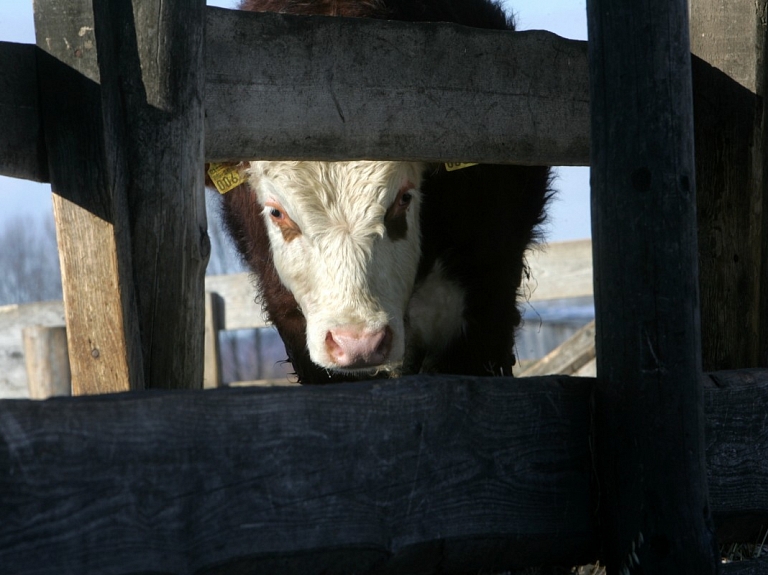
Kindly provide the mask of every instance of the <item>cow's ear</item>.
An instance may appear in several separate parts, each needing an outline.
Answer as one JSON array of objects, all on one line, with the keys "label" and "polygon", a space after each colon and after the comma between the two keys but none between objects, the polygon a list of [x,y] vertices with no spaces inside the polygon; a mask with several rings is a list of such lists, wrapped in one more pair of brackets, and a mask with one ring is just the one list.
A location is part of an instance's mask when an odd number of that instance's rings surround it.
[{"label": "cow's ear", "polygon": [[247,165],[245,162],[224,162],[220,163],[205,163],[205,186],[214,189],[223,194],[245,183],[246,179],[245,172]]}]

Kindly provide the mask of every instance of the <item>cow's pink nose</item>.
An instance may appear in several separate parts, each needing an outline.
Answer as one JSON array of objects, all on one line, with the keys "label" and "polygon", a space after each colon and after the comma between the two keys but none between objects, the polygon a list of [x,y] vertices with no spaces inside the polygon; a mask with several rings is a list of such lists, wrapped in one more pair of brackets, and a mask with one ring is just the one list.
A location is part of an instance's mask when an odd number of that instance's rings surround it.
[{"label": "cow's pink nose", "polygon": [[387,361],[391,348],[393,335],[391,330],[388,326],[379,330],[371,331],[348,327],[341,327],[327,331],[325,343],[327,351],[330,357],[338,367],[353,369],[379,366]]}]

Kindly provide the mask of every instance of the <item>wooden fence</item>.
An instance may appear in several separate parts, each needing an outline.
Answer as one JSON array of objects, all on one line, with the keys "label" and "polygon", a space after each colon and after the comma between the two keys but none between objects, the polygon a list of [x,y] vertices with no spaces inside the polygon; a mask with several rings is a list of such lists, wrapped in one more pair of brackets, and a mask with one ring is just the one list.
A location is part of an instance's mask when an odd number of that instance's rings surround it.
[{"label": "wooden fence", "polygon": [[[246,14],[206,8],[201,0],[40,0],[35,3],[37,47],[0,44],[0,172],[52,183],[61,256],[70,363],[76,393],[202,387],[205,315],[202,273],[209,253],[201,183],[204,160],[251,158],[365,158],[592,165],[598,377],[512,380],[439,377],[311,389],[189,391],[0,402],[0,565],[16,573],[464,573],[604,559],[610,573],[706,574],[718,572],[715,541],[754,540],[768,522],[765,371],[700,372],[768,364],[768,289],[763,187],[763,63],[765,1],[691,0],[691,47],[703,59],[690,59],[686,0],[649,4],[623,0],[589,0],[589,46],[542,32],[504,33],[453,26]],[[766,573],[761,560],[721,568],[732,573]]]}]

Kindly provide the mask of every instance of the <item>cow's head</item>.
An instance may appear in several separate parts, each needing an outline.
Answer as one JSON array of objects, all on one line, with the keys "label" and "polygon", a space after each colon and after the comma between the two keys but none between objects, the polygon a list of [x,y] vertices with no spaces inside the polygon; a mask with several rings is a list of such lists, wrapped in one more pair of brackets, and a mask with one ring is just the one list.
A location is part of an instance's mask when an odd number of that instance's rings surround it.
[{"label": "cow's head", "polygon": [[282,282],[292,292],[307,321],[307,345],[312,362],[334,371],[354,372],[396,368],[402,361],[404,352],[404,318],[413,287],[420,255],[419,214],[422,165],[417,163],[368,161],[340,162],[258,162],[250,162],[248,173],[251,190],[256,194],[267,226],[275,266]]}]

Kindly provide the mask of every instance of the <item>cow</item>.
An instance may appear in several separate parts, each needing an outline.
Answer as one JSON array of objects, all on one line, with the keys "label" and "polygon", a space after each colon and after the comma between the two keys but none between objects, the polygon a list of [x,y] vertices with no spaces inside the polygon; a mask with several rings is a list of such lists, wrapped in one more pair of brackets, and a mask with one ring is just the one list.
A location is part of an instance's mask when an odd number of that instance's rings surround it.
[{"label": "cow", "polygon": [[[221,211],[225,227],[243,259],[257,276],[264,313],[279,331],[299,383],[316,384],[425,373],[509,376],[514,362],[514,336],[521,319],[516,300],[525,268],[525,252],[540,233],[546,204],[551,195],[549,167],[478,164],[450,171],[445,164],[397,161],[250,161],[237,166],[246,182],[222,196]],[[513,22],[492,0],[242,0],[242,10],[419,21],[441,21],[494,29],[513,29]]]}]

